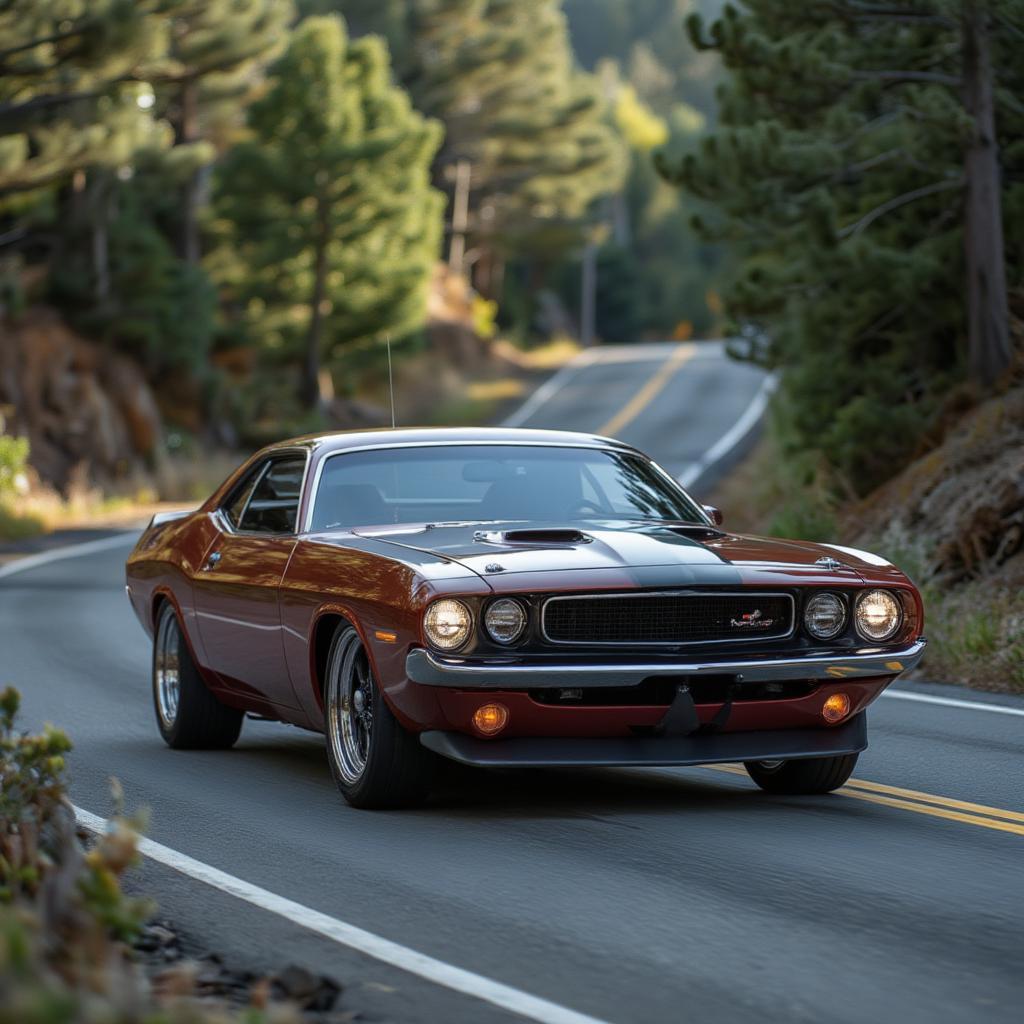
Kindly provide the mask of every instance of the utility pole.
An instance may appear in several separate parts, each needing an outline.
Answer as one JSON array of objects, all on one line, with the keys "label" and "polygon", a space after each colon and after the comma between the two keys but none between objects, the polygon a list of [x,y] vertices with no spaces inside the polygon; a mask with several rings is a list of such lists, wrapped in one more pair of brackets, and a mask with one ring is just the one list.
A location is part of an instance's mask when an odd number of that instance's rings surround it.
[{"label": "utility pole", "polygon": [[580,327],[580,345],[585,348],[590,347],[594,344],[595,330],[595,317],[597,274],[597,243],[592,239],[587,241],[583,252],[581,282]]}]

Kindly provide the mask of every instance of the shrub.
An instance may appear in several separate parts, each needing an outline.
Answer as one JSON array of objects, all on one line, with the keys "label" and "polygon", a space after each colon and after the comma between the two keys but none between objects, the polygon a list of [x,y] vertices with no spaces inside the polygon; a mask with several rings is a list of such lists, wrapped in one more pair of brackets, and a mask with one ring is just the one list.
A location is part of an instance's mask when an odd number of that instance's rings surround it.
[{"label": "shrub", "polygon": [[86,850],[77,833],[74,811],[67,798],[64,779],[65,757],[72,745],[65,733],[50,726],[33,735],[15,731],[20,695],[9,687],[0,694],[0,1024],[287,1024],[299,1020],[290,1008],[279,1004],[264,1011],[251,1008],[239,1014],[189,998],[194,980],[186,968],[164,986],[178,998],[158,1001],[140,967],[133,961],[130,943],[153,908],[147,901],[127,897],[121,886],[122,876],[137,859],[138,819],[128,820],[121,812],[120,792],[115,783],[116,812],[107,831]]},{"label": "shrub", "polygon": [[27,438],[21,438],[8,435],[0,435],[0,501],[11,498],[18,493],[26,470],[29,453],[29,442]]}]

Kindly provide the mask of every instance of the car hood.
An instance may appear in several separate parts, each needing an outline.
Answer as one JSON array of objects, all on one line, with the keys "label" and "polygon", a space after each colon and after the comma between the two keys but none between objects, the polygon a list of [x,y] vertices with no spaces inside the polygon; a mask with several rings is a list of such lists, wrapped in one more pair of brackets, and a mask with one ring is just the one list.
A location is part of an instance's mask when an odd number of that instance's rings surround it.
[{"label": "car hood", "polygon": [[[439,559],[455,561],[486,579],[496,589],[527,587],[533,589],[579,585],[658,586],[662,585],[764,583],[827,581],[852,583],[892,576],[893,566],[870,554],[818,544],[739,535],[712,529],[673,528],[669,526],[607,522],[576,527],[559,524],[443,524],[427,527],[387,527],[357,530],[358,535],[432,554]],[[834,559],[839,565],[818,564],[825,557]]]}]

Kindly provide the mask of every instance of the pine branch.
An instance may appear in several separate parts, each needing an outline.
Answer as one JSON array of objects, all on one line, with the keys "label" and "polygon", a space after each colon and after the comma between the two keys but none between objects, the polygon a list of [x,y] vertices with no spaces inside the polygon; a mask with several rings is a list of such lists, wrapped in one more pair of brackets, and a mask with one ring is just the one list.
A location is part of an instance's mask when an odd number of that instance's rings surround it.
[{"label": "pine branch", "polygon": [[948,28],[956,28],[956,21],[938,14],[910,11],[905,8],[877,5],[859,2],[855,0],[841,0],[831,6],[838,15],[853,20],[879,19],[890,22],[920,25],[925,24],[933,24]]},{"label": "pine branch", "polygon": [[29,230],[23,226],[12,229],[4,234],[0,234],[0,247],[2,247],[19,242],[27,236]]},{"label": "pine branch", "polygon": [[70,92],[41,95],[25,101],[0,104],[0,126],[6,118],[17,118],[56,106],[60,106],[76,101],[96,98],[103,94],[105,90],[91,90],[82,92]]},{"label": "pine branch", "polygon": [[930,184],[895,197],[872,210],[855,223],[844,228],[839,232],[838,237],[844,239],[857,236],[878,218],[894,210],[919,199],[946,190],[962,188],[965,183],[965,178],[961,177],[954,180],[946,180]]},{"label": "pine branch", "polygon": [[0,49],[0,62],[9,57],[43,45],[59,42],[81,35],[96,23],[95,22],[85,25],[78,24],[71,29],[36,38],[11,46]]},{"label": "pine branch", "polygon": [[996,21],[1011,32],[1015,36],[1020,39],[1024,40],[1024,31],[1003,15],[996,13],[994,17]]},{"label": "pine branch", "polygon": [[875,71],[854,72],[852,78],[862,81],[887,81],[896,84],[908,82],[927,82],[957,87],[962,86],[962,81],[959,77],[938,72],[907,70],[881,70]]}]

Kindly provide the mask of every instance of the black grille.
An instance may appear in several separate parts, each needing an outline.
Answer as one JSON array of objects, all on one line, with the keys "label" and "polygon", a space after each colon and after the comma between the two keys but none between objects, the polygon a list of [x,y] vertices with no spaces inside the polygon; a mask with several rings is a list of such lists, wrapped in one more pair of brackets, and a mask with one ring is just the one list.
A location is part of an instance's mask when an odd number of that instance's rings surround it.
[{"label": "black grille", "polygon": [[748,595],[725,594],[631,595],[585,598],[557,598],[549,601],[544,608],[544,628],[548,639],[555,642],[587,644],[675,644],[726,641],[747,641],[786,636],[792,629],[793,602],[787,594],[758,594],[753,592]]}]

